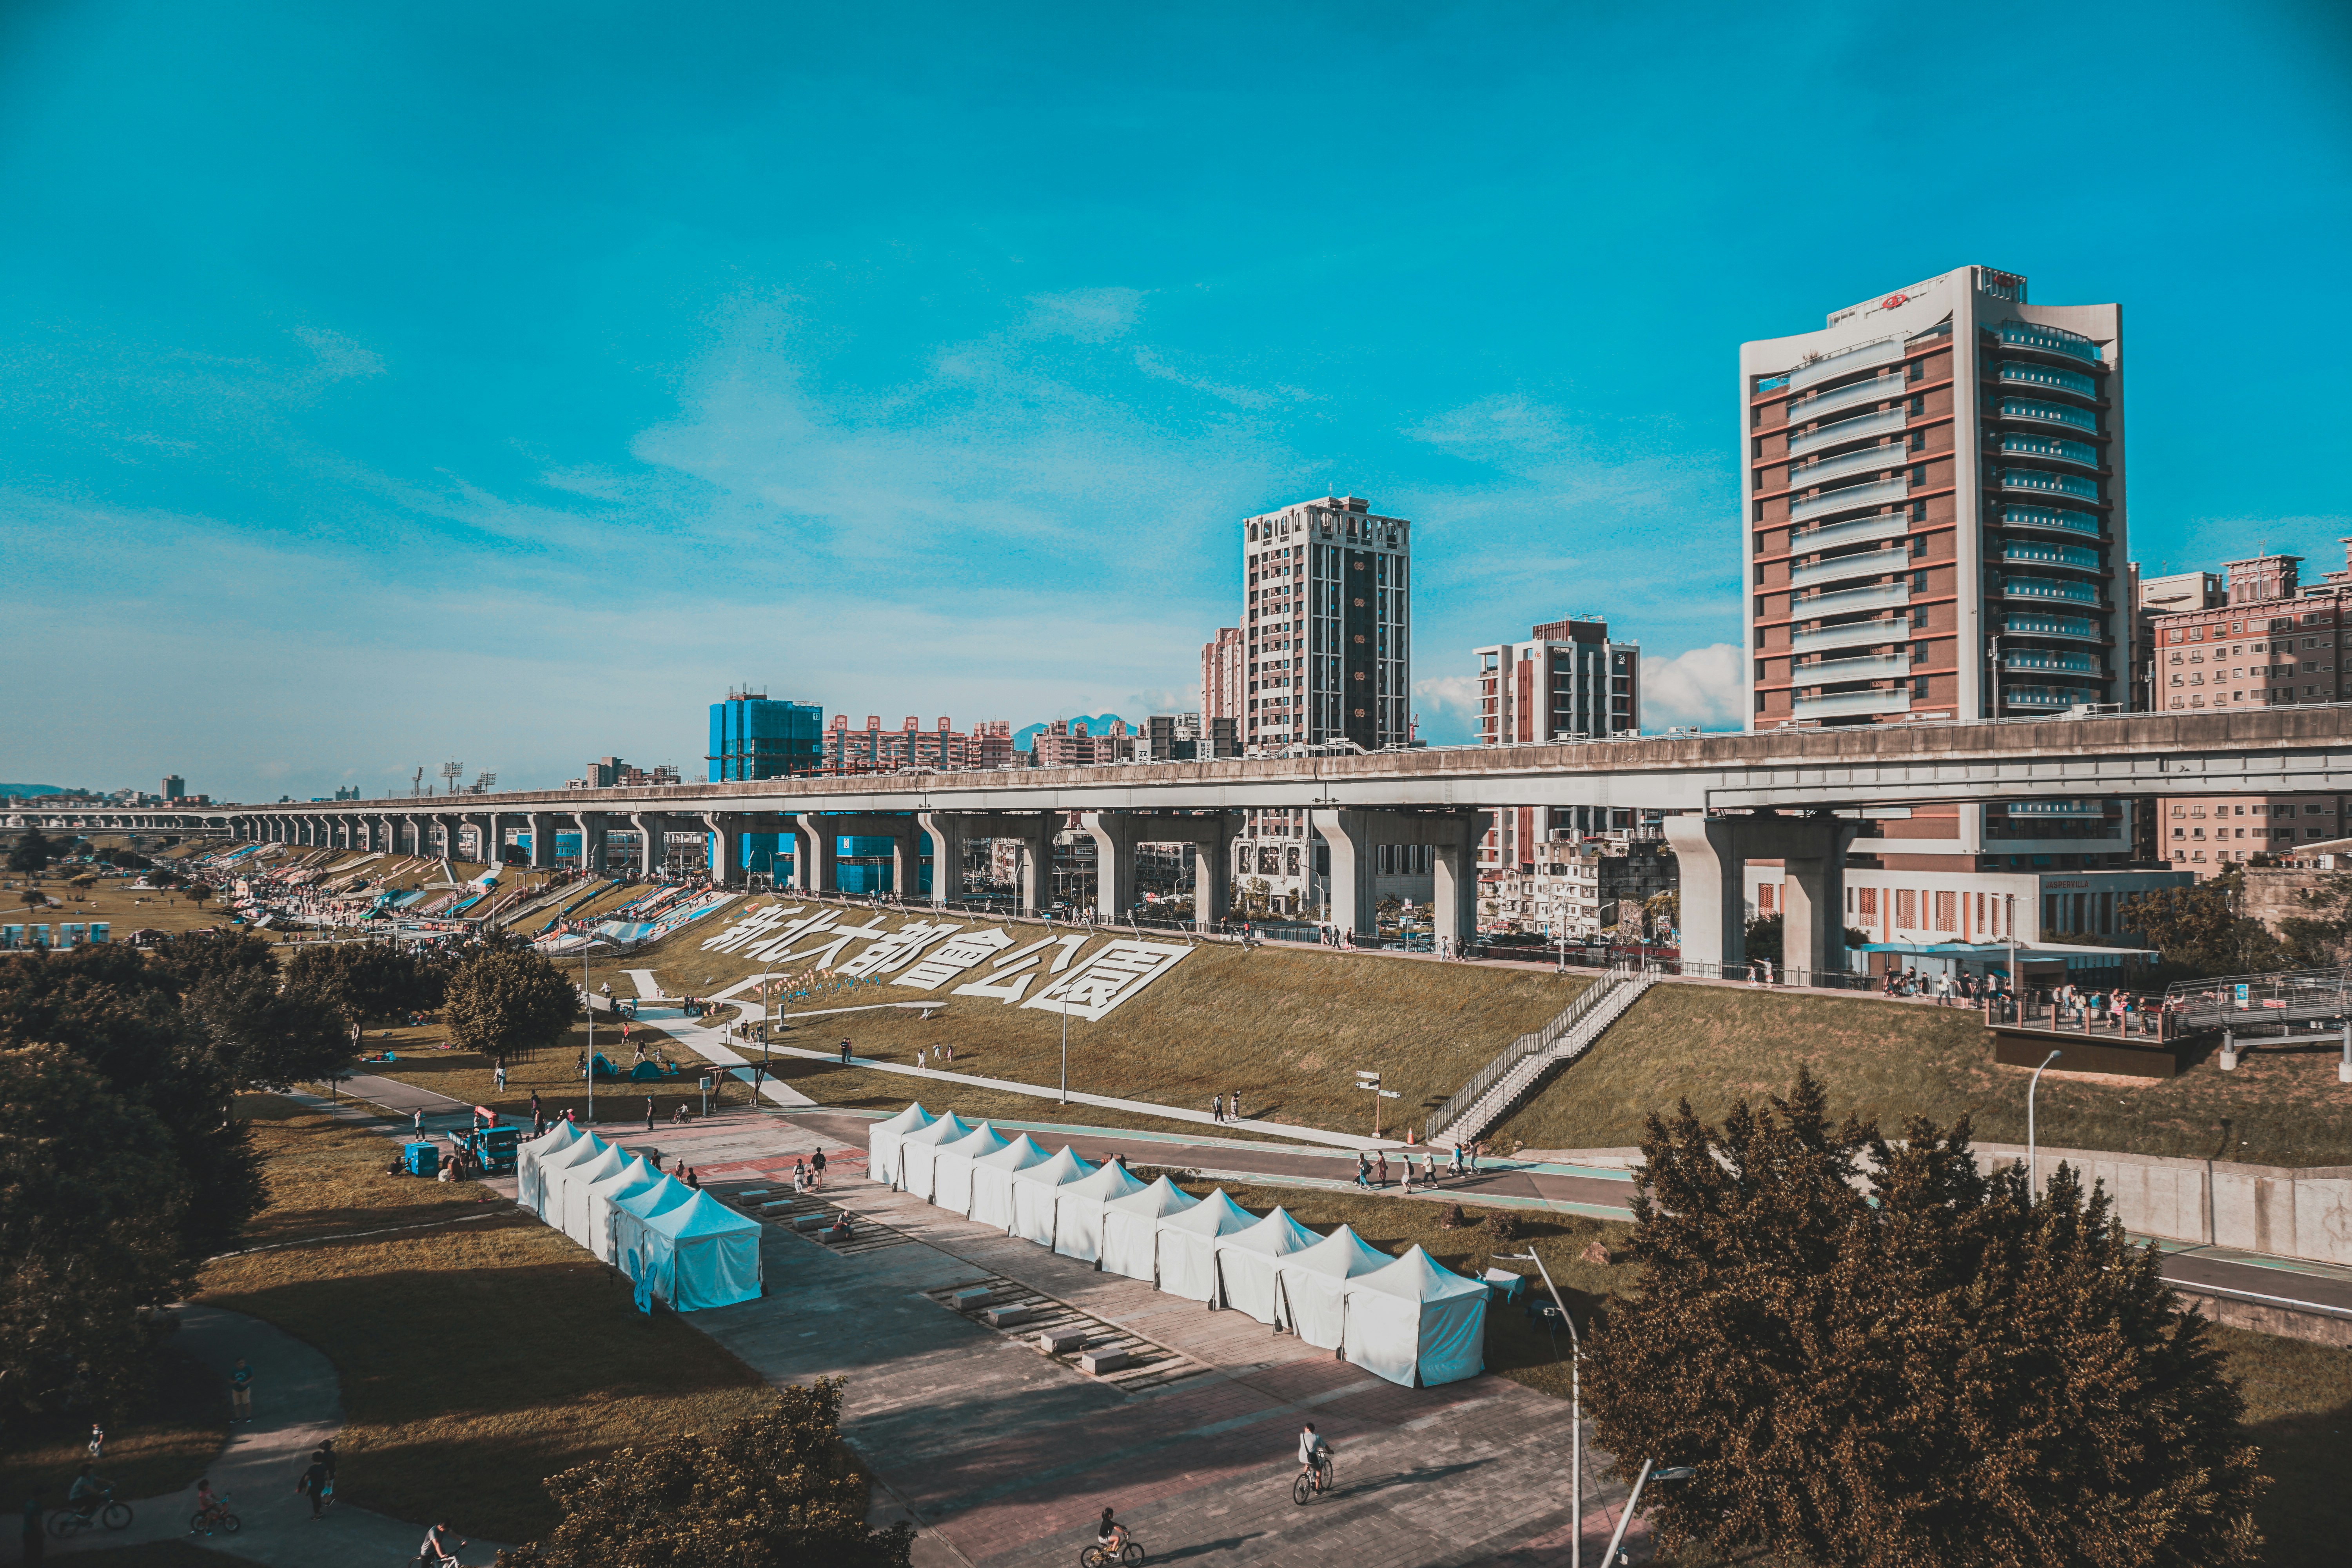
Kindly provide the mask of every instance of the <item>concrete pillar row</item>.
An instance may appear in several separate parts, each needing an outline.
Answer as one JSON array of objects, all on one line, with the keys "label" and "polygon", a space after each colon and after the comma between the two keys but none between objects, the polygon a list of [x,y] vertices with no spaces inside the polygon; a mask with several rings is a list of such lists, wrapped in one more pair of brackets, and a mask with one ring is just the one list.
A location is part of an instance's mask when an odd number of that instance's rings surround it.
[{"label": "concrete pillar row", "polygon": [[393,817],[386,816],[378,818],[377,826],[378,835],[376,847],[381,853],[394,854],[398,853],[398,838],[397,825]]},{"label": "concrete pillar row", "polygon": [[731,888],[744,886],[747,873],[742,864],[743,815],[734,813],[704,813],[701,819],[710,834],[711,873],[713,881],[719,886]]},{"label": "concrete pillar row", "polygon": [[797,890],[814,895],[838,890],[838,829],[832,819],[821,814],[799,814],[795,818],[797,838],[794,860],[794,886]]},{"label": "concrete pillar row", "polygon": [[951,814],[926,812],[918,814],[916,820],[932,843],[933,884],[929,898],[934,908],[941,908],[962,896],[964,858],[970,837],[961,820]]},{"label": "concrete pillar row", "polygon": [[660,813],[646,812],[633,814],[628,818],[640,833],[639,873],[648,879],[659,869],[666,848],[663,839],[667,830],[667,819]]},{"label": "concrete pillar row", "polygon": [[1843,875],[1846,854],[1860,825],[1829,816],[1789,817],[1766,813],[1739,817],[1687,814],[1665,818],[1665,835],[1676,856],[1679,869],[1682,957],[1697,973],[1744,964],[1746,910],[1744,867],[1749,859],[1779,859],[1784,863],[1789,896],[1783,924],[1783,967],[1790,977],[1844,973]]},{"label": "concrete pillar row", "polygon": [[1139,824],[1134,814],[1089,812],[1080,815],[1080,829],[1093,838],[1097,849],[1097,915],[1099,920],[1108,924],[1127,918],[1136,900],[1135,849],[1140,839]]},{"label": "concrete pillar row", "polygon": [[607,868],[607,833],[609,829],[609,819],[605,814],[591,812],[576,812],[572,814],[582,833],[582,865],[583,871],[596,875],[604,875]]},{"label": "concrete pillar row", "polygon": [[530,866],[535,869],[551,868],[555,862],[555,818],[551,813],[534,812],[527,815],[524,819],[530,837]]}]

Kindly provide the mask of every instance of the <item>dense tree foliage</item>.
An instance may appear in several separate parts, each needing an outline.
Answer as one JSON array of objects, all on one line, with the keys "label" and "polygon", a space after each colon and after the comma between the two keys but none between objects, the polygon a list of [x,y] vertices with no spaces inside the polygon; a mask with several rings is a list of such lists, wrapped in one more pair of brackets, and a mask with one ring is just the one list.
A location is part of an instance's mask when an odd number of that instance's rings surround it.
[{"label": "dense tree foliage", "polygon": [[169,1132],[152,1111],[121,1093],[92,1066],[64,1046],[44,1043],[0,1048],[0,1430],[74,1391],[104,1405],[144,1368],[140,1307],[173,1298],[190,1283],[194,1263],[179,1241],[189,1202]]},{"label": "dense tree foliage", "polygon": [[1670,1548],[1693,1542],[1726,1557],[1761,1551],[1782,1562],[1874,1567],[1968,1562],[2036,1567],[2254,1563],[2256,1453],[2237,1430],[2242,1407],[2196,1316],[2177,1310],[2150,1251],[2132,1247],[2100,1192],[2087,1196],[2063,1166],[2037,1205],[2014,1170],[1981,1175],[1964,1123],[1947,1131],[1916,1120],[1895,1144],[1864,1123],[1831,1126],[1819,1084],[1801,1077],[1792,1095],[1759,1112],[1741,1103],[1719,1129],[1702,1124],[1685,1103],[1671,1121],[1649,1120],[1631,1255],[1644,1267],[1643,1296],[1612,1309],[1596,1338],[1585,1385],[1598,1436],[1628,1479],[1643,1459],[1696,1467],[1696,1476],[1648,1493]]},{"label": "dense tree foliage", "polygon": [[443,1016],[454,1043],[500,1060],[556,1043],[581,1012],[582,1005],[574,982],[542,953],[524,946],[485,946],[473,951],[460,962],[446,982]]},{"label": "dense tree foliage", "polygon": [[867,1528],[868,1484],[843,1450],[838,1433],[840,1383],[827,1379],[814,1385],[786,1386],[770,1410],[730,1425],[712,1443],[688,1434],[646,1450],[624,1449],[604,1460],[563,1472],[546,1482],[564,1518],[546,1541],[499,1552],[499,1568],[603,1568],[624,1561],[633,1568],[907,1568],[913,1531],[903,1522],[881,1532]]},{"label": "dense tree foliage", "polygon": [[241,970],[205,977],[185,994],[184,1006],[207,1030],[214,1055],[233,1087],[278,1089],[299,1082],[322,1080],[346,1073],[358,1054],[352,1031],[333,1006],[290,988],[281,988],[278,975],[271,971]]},{"label": "dense tree foliage", "polygon": [[2189,887],[2167,889],[2126,897],[2122,904],[2122,924],[2159,952],[2159,978],[2180,979],[2272,972],[2297,966],[2299,957],[2258,921],[2242,914],[2244,883],[2242,868],[2233,865],[2210,879]]},{"label": "dense tree foliage", "polygon": [[10,847],[6,868],[13,872],[37,872],[46,868],[55,853],[55,847],[37,827],[26,830]]},{"label": "dense tree foliage", "polygon": [[310,944],[296,950],[285,966],[287,989],[331,1006],[348,1026],[364,1026],[436,1006],[441,1000],[445,976],[437,963],[420,955],[417,949],[389,942]]}]

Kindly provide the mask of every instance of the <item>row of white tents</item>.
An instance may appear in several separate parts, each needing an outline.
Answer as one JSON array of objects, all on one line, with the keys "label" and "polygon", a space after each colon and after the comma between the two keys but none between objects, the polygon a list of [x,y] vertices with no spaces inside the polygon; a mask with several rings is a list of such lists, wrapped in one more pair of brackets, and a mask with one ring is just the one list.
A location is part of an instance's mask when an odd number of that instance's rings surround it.
[{"label": "row of white tents", "polygon": [[753,1300],[761,1295],[761,1226],[648,1163],[564,1121],[550,1131],[519,1146],[518,1203],[635,1282],[640,1306],[657,1300],[682,1312]]},{"label": "row of white tents", "polygon": [[1317,1235],[1278,1207],[1262,1218],[1242,1208],[1221,1190],[1196,1199],[1162,1176],[1147,1186],[1117,1163],[1091,1166],[1066,1145],[1050,1153],[1024,1134],[1008,1140],[988,1124],[970,1125],[951,1112],[935,1119],[917,1104],[872,1128],[868,1173],[951,1212],[1183,1298],[1239,1310],[1401,1384],[1428,1386],[1476,1376],[1481,1371],[1487,1286],[1443,1268],[1417,1246],[1397,1259],[1366,1244],[1344,1225],[1328,1237]]}]

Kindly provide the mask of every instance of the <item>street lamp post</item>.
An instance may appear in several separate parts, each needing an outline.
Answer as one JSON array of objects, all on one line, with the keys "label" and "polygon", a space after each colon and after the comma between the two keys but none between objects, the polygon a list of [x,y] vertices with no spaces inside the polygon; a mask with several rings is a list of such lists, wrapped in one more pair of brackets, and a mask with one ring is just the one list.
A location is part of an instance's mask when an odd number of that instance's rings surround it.
[{"label": "street lamp post", "polygon": [[588,949],[583,945],[583,992],[587,1021],[587,1046],[584,1075],[587,1085],[587,1123],[593,1126],[593,1074],[595,1057],[593,1043],[593,998],[590,987],[589,959]]},{"label": "street lamp post", "polygon": [[1580,1390],[1580,1337],[1540,1257],[1531,1247],[1524,1253],[1492,1255],[1496,1259],[1535,1263],[1562,1321],[1568,1326],[1571,1340],[1571,1451],[1570,1461],[1572,1530],[1570,1543],[1570,1568],[1581,1568],[1582,1514]]},{"label": "street lamp post", "polygon": [[1066,1001],[1059,1008],[1061,1017],[1060,1029],[1060,1093],[1059,1103],[1065,1106],[1068,1103],[1067,1097],[1067,1026],[1068,1013]]},{"label": "street lamp post", "polygon": [[2035,1114],[2035,1097],[2040,1078],[2048,1066],[2063,1056],[2062,1050],[2053,1047],[2040,1067],[2035,1069],[2029,1086],[2028,1107],[2029,1138],[2029,1201],[2036,1201],[2039,1194],[2038,1171],[2038,1144]]},{"label": "street lamp post", "polygon": [[1616,1527],[1603,1558],[1604,1568],[1616,1563],[1618,1549],[1634,1514],[1645,1483],[1654,1478],[1662,1482],[1689,1479],[1696,1472],[1690,1467],[1655,1468],[1655,1460],[1645,1460]]}]

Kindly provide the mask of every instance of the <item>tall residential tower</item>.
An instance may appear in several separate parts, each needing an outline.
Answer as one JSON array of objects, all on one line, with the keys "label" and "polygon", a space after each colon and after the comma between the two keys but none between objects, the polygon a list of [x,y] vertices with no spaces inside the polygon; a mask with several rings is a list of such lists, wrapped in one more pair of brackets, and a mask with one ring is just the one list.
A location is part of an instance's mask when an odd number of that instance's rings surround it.
[{"label": "tall residential tower", "polygon": [[2122,575],[2126,555],[2120,307],[2030,305],[2024,277],[1971,265],[1832,314],[1823,331],[1743,344],[1740,368],[1751,728],[2021,716],[2128,700],[2133,620]]},{"label": "tall residential tower", "polygon": [[1372,514],[1362,498],[1331,496],[1244,520],[1243,626],[1247,687],[1241,738],[1246,750],[1272,750],[1299,742],[1349,741],[1369,751],[1410,742],[1410,522]]}]

